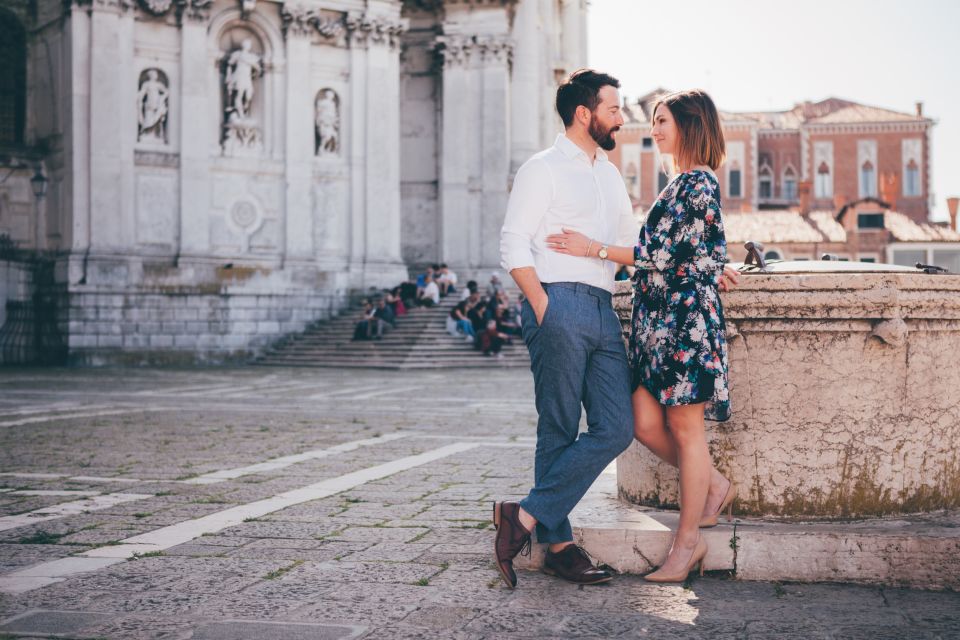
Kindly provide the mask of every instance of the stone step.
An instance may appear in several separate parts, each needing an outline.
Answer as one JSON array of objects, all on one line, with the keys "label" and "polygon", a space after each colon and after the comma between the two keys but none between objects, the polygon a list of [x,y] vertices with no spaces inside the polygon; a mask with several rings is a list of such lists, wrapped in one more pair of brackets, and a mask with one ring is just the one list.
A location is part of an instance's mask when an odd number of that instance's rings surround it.
[{"label": "stone step", "polygon": [[[722,519],[718,527],[700,530],[710,548],[704,565],[707,571],[728,571],[745,580],[812,582],[847,582],[927,589],[960,589],[960,510],[935,514],[907,515],[846,522],[791,523],[758,518],[735,518],[731,524]],[[619,572],[643,574],[658,566],[665,558],[678,521],[679,512],[652,509],[631,505],[619,499],[614,463],[598,479],[570,516],[575,538],[598,562],[607,564]],[[518,558],[517,568],[539,569],[542,565],[546,545],[534,544],[530,558]]]}]

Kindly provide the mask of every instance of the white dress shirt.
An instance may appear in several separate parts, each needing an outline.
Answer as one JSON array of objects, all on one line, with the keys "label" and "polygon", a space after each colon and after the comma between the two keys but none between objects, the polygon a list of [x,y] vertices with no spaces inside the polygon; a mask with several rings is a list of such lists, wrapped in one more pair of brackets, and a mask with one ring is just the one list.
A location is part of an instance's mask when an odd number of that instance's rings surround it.
[{"label": "white dress shirt", "polygon": [[501,266],[508,272],[521,267],[534,267],[541,282],[579,282],[612,291],[614,286],[614,276],[618,266],[611,261],[557,253],[546,246],[546,237],[565,228],[581,232],[601,245],[635,246],[638,240],[639,227],[634,216],[630,199],[621,175],[602,150],[597,149],[594,162],[580,147],[561,133],[552,147],[533,156],[517,172],[510,195],[501,236]]}]

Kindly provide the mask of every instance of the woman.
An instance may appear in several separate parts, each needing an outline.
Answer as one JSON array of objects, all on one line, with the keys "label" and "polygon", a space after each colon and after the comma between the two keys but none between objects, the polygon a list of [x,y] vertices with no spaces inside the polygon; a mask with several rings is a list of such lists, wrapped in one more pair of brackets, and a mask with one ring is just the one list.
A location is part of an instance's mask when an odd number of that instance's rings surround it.
[{"label": "woman", "polygon": [[[724,322],[718,291],[727,289],[723,280],[726,251],[720,204],[720,191],[715,172],[723,162],[725,146],[718,113],[706,92],[695,90],[668,94],[654,105],[652,135],[661,154],[671,154],[677,173],[649,211],[636,247],[606,247],[570,229],[547,237],[548,246],[558,252],[599,258],[601,249],[606,249],[606,257],[618,263],[635,265],[632,327],[628,355],[632,371],[636,438],[663,460],[680,468],[680,522],[665,563],[645,578],[655,582],[682,582],[697,564],[701,567],[708,548],[698,529],[716,525],[719,513],[731,507],[737,488],[713,468],[705,436],[704,419],[727,421],[730,413],[727,379],[728,369]],[[735,283],[736,278],[731,268],[725,274]]]}]

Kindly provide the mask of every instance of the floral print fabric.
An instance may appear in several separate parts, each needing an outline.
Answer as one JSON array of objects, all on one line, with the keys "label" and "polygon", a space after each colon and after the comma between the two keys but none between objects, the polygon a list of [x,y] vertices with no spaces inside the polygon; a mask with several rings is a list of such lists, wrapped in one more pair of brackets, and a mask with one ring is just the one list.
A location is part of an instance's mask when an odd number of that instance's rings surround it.
[{"label": "floral print fabric", "polygon": [[705,418],[722,422],[729,419],[728,362],[725,328],[718,286],[726,258],[726,246],[721,213],[719,184],[710,172],[695,170],[677,175],[660,195],[648,214],[635,249],[634,300],[628,356],[633,374],[633,388],[643,385],[663,406],[706,403]]}]

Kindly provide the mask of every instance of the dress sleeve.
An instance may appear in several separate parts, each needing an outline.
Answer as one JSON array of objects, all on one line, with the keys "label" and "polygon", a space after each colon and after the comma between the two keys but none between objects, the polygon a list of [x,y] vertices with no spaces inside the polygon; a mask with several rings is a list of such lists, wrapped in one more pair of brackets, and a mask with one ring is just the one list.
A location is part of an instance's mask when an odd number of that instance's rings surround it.
[{"label": "dress sleeve", "polygon": [[719,210],[719,204],[716,198],[716,188],[705,173],[698,172],[687,178],[680,186],[676,197],[656,228],[648,229],[647,241],[634,251],[638,267],[663,271],[670,270],[700,254],[707,254],[704,239],[707,227],[712,224]]}]

